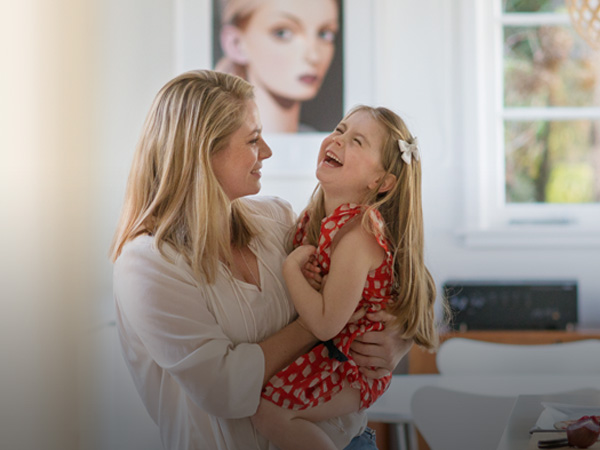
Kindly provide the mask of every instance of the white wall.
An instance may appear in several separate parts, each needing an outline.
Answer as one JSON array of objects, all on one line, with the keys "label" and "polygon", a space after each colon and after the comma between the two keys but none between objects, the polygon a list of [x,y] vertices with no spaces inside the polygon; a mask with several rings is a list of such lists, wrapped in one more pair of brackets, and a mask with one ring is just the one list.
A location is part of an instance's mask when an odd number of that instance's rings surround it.
[{"label": "white wall", "polygon": [[157,428],[145,410],[124,362],[117,339],[112,296],[112,265],[107,255],[119,215],[132,156],[145,116],[156,93],[175,73],[175,1],[153,0],[93,0],[96,22],[95,47],[98,74],[94,102],[96,109],[95,128],[98,150],[94,158],[94,179],[93,216],[95,289],[84,334],[86,339],[78,349],[81,386],[79,390],[79,450],[158,450],[162,448]]}]

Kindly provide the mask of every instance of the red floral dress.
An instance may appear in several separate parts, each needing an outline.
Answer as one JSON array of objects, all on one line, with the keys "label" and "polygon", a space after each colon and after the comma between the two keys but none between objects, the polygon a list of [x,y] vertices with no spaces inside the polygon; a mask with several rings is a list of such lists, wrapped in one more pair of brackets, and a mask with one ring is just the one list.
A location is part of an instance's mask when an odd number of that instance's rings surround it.
[{"label": "red floral dress", "polygon": [[[385,392],[391,380],[391,375],[378,379],[368,379],[361,374],[356,363],[349,356],[349,348],[354,339],[368,331],[383,329],[383,324],[363,318],[356,323],[348,324],[332,341],[320,344],[281,371],[270,380],[263,390],[262,397],[284,408],[299,410],[319,405],[329,400],[342,389],[343,380],[361,393],[361,408],[367,408]],[[370,216],[378,243],[385,251],[386,257],[379,267],[368,274],[357,309],[366,308],[368,312],[376,312],[386,307],[392,300],[392,273],[393,256],[389,248],[389,243],[384,236],[383,220],[378,212],[373,212]],[[324,276],[329,272],[331,245],[336,234],[344,225],[363,212],[363,208],[356,205],[346,204],[339,207],[329,216],[323,219],[321,226],[320,239],[316,254]],[[305,214],[297,229],[294,239],[294,247],[306,243],[306,226],[309,216]],[[339,355],[333,355],[331,350]]]}]

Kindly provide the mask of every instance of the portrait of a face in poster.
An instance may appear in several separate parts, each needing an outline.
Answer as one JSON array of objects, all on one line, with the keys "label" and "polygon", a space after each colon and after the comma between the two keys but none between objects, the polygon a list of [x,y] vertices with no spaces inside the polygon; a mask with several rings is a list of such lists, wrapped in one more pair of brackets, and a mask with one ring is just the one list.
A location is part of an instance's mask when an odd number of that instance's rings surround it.
[{"label": "portrait of a face in poster", "polygon": [[213,61],[215,69],[240,76],[254,85],[256,100],[260,113],[265,133],[287,133],[332,131],[343,115],[343,77],[342,0],[213,0]]}]

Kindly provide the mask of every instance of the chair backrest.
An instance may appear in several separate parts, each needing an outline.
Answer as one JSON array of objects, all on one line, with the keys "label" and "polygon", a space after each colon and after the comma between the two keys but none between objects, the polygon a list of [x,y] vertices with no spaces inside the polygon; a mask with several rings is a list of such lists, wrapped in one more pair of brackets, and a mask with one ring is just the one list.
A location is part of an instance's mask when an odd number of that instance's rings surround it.
[{"label": "chair backrest", "polygon": [[436,357],[436,363],[440,373],[450,375],[503,375],[554,374],[558,375],[573,374],[585,375],[594,374],[600,374],[600,340],[595,339],[583,340],[562,343],[535,345],[518,345],[486,342],[462,338],[451,338],[441,344]]},{"label": "chair backrest", "polygon": [[451,390],[434,386],[424,386],[415,392],[411,401],[411,407],[414,424],[432,450],[496,450],[501,437],[517,397],[503,397],[482,395]]}]

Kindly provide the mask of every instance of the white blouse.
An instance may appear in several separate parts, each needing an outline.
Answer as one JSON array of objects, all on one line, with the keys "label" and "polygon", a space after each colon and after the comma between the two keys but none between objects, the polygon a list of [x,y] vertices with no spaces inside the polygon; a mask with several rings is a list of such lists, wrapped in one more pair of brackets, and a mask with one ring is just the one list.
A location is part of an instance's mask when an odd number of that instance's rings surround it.
[{"label": "white blouse", "polygon": [[[117,323],[123,354],[137,389],[150,415],[159,427],[163,445],[167,450],[218,449],[237,450],[274,448],[254,429],[249,418],[258,408],[264,373],[264,354],[257,344],[292,321],[296,314],[283,280],[281,266],[286,255],[284,244],[294,220],[294,214],[288,202],[272,197],[254,197],[243,200],[253,209],[253,217],[261,234],[251,242],[250,247],[257,257],[262,291],[255,286],[234,278],[225,265],[221,264],[214,284],[209,285],[195,277],[189,265],[172,248],[167,247],[167,260],[160,254],[151,236],[141,236],[126,244],[114,267],[114,291],[117,313]],[[359,412],[319,424],[341,448],[362,431],[366,423],[366,414]]]}]

